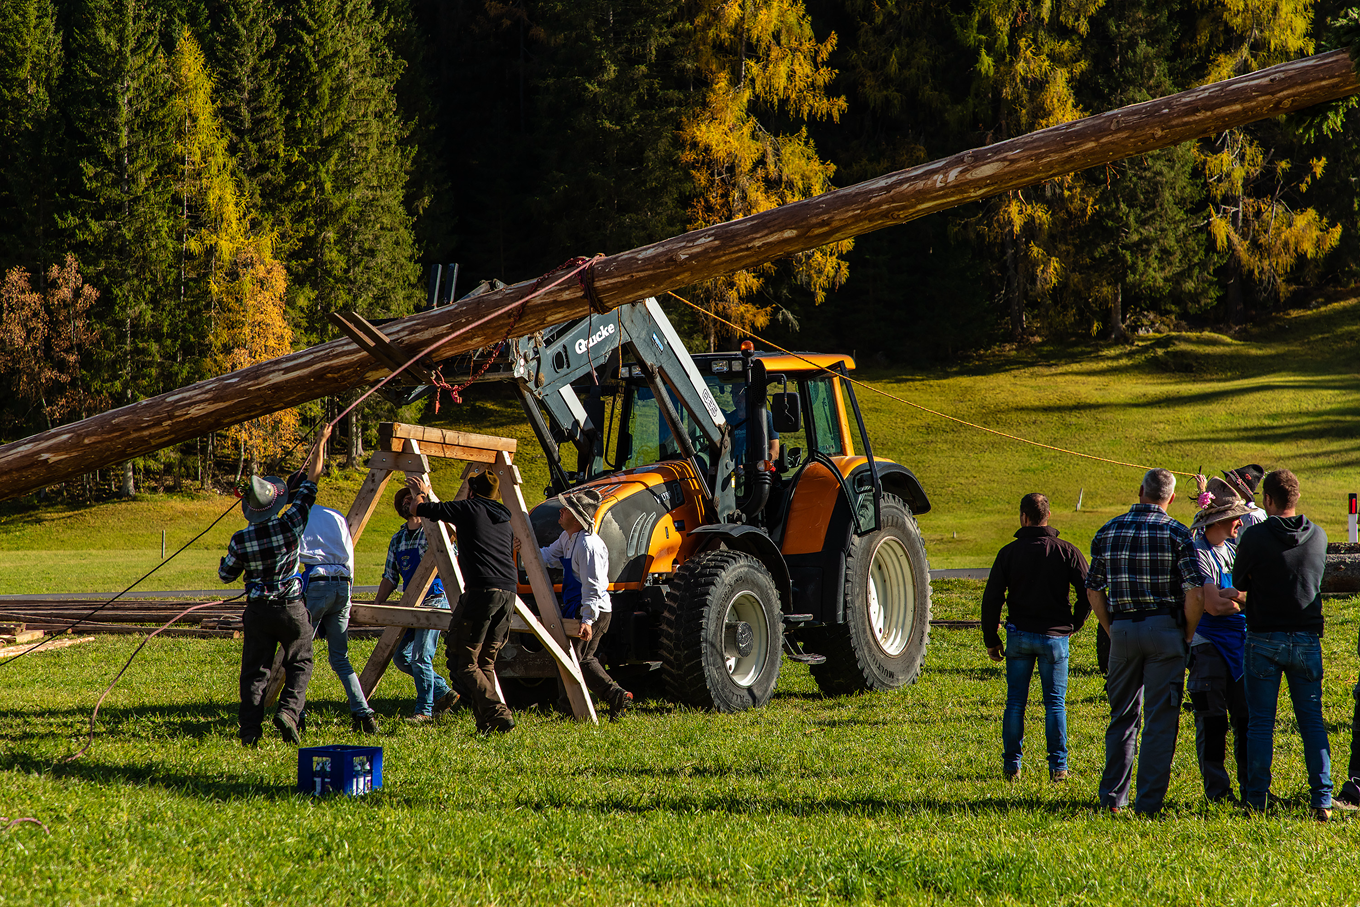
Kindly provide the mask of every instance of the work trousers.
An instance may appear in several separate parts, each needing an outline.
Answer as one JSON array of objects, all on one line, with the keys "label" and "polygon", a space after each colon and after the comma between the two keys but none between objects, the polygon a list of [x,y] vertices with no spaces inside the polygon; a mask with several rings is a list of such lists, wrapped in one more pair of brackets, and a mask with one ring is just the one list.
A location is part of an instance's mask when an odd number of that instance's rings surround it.
[{"label": "work trousers", "polygon": [[[612,612],[600,612],[592,624],[592,635],[590,640],[584,642],[579,639],[573,641],[582,675],[588,690],[603,699],[613,708],[626,696],[626,691],[607,673],[597,657],[597,651],[610,625]],[[558,706],[561,711],[571,712],[571,705],[559,674],[558,681],[559,695]]]},{"label": "work trousers", "polygon": [[446,639],[447,662],[451,680],[466,696],[473,711],[478,729],[485,730],[497,719],[512,717],[512,711],[500,700],[494,666],[498,655],[507,640],[515,597],[513,592],[483,588],[464,591]]},{"label": "work trousers", "polygon": [[1187,692],[1194,707],[1196,726],[1196,750],[1206,796],[1210,801],[1232,799],[1234,787],[1226,769],[1227,737],[1232,730],[1238,788],[1245,788],[1248,780],[1247,746],[1248,714],[1244,678],[1233,679],[1227,663],[1215,646],[1208,642],[1193,646],[1186,684]]},{"label": "work trousers", "polygon": [[254,740],[261,736],[268,681],[277,649],[282,646],[285,681],[278,703],[278,711],[297,724],[305,705],[306,691],[313,667],[312,646],[313,630],[304,601],[299,597],[288,599],[249,599],[243,613],[243,642],[240,678],[240,736],[242,740]]},{"label": "work trousers", "polygon": [[[1355,701],[1351,729],[1351,747],[1347,775],[1350,780],[1360,783],[1360,682],[1357,682],[1353,688],[1353,697]],[[1360,654],[1360,638],[1357,638],[1357,654]]]},{"label": "work trousers", "polygon": [[[1152,615],[1139,620],[1117,620],[1110,625],[1111,651],[1105,686],[1112,713],[1106,735],[1106,763],[1099,790],[1101,806],[1123,808],[1128,804],[1135,754],[1138,758],[1136,812],[1153,815],[1162,807],[1169,784],[1171,767],[1178,733],[1186,654],[1184,633],[1171,615]],[[1140,748],[1138,737],[1140,719],[1143,726]]]}]

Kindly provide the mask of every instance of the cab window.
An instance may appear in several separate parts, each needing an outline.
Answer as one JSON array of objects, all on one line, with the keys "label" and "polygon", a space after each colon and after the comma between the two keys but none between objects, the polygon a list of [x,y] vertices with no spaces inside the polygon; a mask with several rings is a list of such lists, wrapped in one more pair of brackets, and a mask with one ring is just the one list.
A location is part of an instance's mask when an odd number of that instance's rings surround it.
[{"label": "cab window", "polygon": [[806,418],[816,450],[830,457],[841,456],[845,453],[835,401],[836,389],[830,377],[803,381],[808,408]]}]

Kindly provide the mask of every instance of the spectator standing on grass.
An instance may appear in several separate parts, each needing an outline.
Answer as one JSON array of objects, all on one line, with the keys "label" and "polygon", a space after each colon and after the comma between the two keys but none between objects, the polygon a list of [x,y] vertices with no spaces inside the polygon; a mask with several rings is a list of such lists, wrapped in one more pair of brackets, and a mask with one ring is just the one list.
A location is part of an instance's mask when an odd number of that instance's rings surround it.
[{"label": "spectator standing on grass", "polygon": [[352,719],[352,730],[375,735],[379,727],[375,712],[369,705],[348,656],[348,626],[352,603],[351,596],[354,566],[353,543],[345,516],[330,508],[314,505],[310,511],[300,547],[299,557],[302,568],[304,599],[314,632],[326,639],[329,664],[338,677],[347,697]]},{"label": "spectator standing on grass", "polygon": [[1324,627],[1321,593],[1327,543],[1325,532],[1295,510],[1300,496],[1298,479],[1286,468],[1267,473],[1262,482],[1263,505],[1270,518],[1240,534],[1233,572],[1233,585],[1247,593],[1243,610],[1246,620],[1245,690],[1249,714],[1247,741],[1249,779],[1244,792],[1245,807],[1258,813],[1266,808],[1272,777],[1273,741],[1281,675],[1287,678],[1296,720],[1302,739],[1313,813],[1320,822],[1329,819],[1332,805],[1330,750],[1321,704],[1323,669],[1320,642]]},{"label": "spectator standing on grass", "polygon": [[[393,655],[393,661],[397,668],[412,677],[416,692],[416,702],[408,722],[415,724],[429,723],[455,705],[459,697],[433,667],[433,659],[441,633],[435,629],[408,629]],[[411,490],[402,486],[395,495],[394,508],[406,522],[390,539],[382,577],[374,604],[383,605],[399,586],[404,589],[409,585],[427,551],[428,541],[421,520],[410,511]],[[449,604],[442,581],[436,575],[421,601],[421,607],[449,610]]]},{"label": "spectator standing on grass", "polygon": [[1233,787],[1226,769],[1227,734],[1232,729],[1238,787],[1245,790],[1248,775],[1246,737],[1248,725],[1248,713],[1243,675],[1247,625],[1240,609],[1246,594],[1233,586],[1234,542],[1249,506],[1229,487],[1220,483],[1218,495],[1209,491],[1217,480],[1211,480],[1199,497],[1200,509],[1191,525],[1196,553],[1204,580],[1199,608],[1187,602],[1185,631],[1191,647],[1186,687],[1195,711],[1197,757],[1207,798],[1212,802],[1233,799]]},{"label": "spectator standing on grass", "polygon": [[[633,701],[633,696],[610,677],[595,655],[609,628],[612,616],[612,605],[608,590],[609,555],[607,546],[595,531],[595,515],[601,503],[601,493],[591,487],[560,495],[558,501],[561,505],[558,522],[563,533],[551,544],[538,550],[544,565],[562,569],[562,617],[580,620],[580,636],[575,645],[583,678],[588,689],[609,703],[609,718],[616,721]],[[559,710],[571,711],[566,689],[559,677]]]},{"label": "spectator standing on grass", "polygon": [[1228,485],[1246,502],[1249,512],[1242,519],[1241,531],[1266,520],[1268,516],[1265,510],[1256,503],[1256,497],[1258,486],[1264,475],[1264,469],[1260,465],[1251,464],[1222,472]]},{"label": "spectator standing on grass", "polygon": [[303,598],[299,570],[299,547],[317,491],[316,482],[322,471],[325,445],[330,433],[329,425],[319,432],[308,461],[306,477],[291,496],[281,478],[252,476],[242,496],[242,512],[250,525],[234,534],[219,567],[219,579],[230,584],[244,573],[247,599],[243,615],[243,642],[240,678],[240,737],[243,745],[252,746],[261,738],[265,696],[276,650],[282,645],[285,679],[273,724],[290,744],[301,742],[300,722],[312,668],[313,630]]},{"label": "spectator standing on grass", "polygon": [[[1203,582],[1189,529],[1165,513],[1175,496],[1175,476],[1164,468],[1147,471],[1138,492],[1139,500],[1128,512],[1107,522],[1093,537],[1087,584],[1092,610],[1112,640],[1105,687],[1112,712],[1106,735],[1106,763],[1099,790],[1100,807],[1116,813],[1127,807],[1135,757],[1138,753],[1138,786],[1135,812],[1155,815],[1164,803],[1178,731],[1186,652],[1182,590],[1188,607],[1198,606]],[[1141,747],[1137,738],[1140,721],[1143,725]]]},{"label": "spectator standing on grass", "polygon": [[430,485],[416,475],[407,479],[412,495],[409,510],[417,516],[454,524],[458,542],[458,560],[465,587],[447,637],[447,656],[451,680],[463,690],[473,710],[479,732],[507,733],[515,727],[512,712],[499,696],[494,663],[508,636],[517,583],[510,510],[497,500],[500,479],[487,468],[468,477],[469,496],[464,501],[432,502]]},{"label": "spectator standing on grass", "polygon": [[[1048,525],[1050,510],[1047,497],[1035,492],[1021,498],[1017,539],[1000,550],[988,578],[982,601],[982,631],[990,659],[1006,663],[1007,696],[1002,725],[1004,777],[1013,781],[1020,775],[1024,735],[1024,715],[1034,668],[1038,667],[1043,697],[1048,765],[1051,780],[1058,783],[1068,778],[1067,728],[1065,702],[1068,676],[1070,635],[1080,629],[1091,612],[1086,589],[1087,563],[1078,548],[1060,539],[1058,531]],[[1003,603],[1007,611],[1005,652],[998,631]],[[1069,602],[1069,585],[1076,596]]]}]

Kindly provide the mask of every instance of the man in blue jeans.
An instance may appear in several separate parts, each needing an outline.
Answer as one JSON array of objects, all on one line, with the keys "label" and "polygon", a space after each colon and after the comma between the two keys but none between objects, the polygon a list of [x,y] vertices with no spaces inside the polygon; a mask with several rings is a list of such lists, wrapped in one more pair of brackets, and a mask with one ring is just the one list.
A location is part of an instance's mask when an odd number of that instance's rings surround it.
[{"label": "man in blue jeans", "polygon": [[314,630],[326,639],[329,663],[339,679],[348,701],[352,719],[352,729],[374,735],[379,731],[376,715],[367,702],[348,656],[348,633],[354,565],[353,544],[345,516],[330,508],[315,505],[311,508],[299,551],[304,589],[304,601]]},{"label": "man in blue jeans", "polygon": [[[982,629],[989,656],[998,663],[1004,659],[998,630],[1003,603],[1007,608],[1005,659],[1008,692],[1003,721],[1003,773],[1009,781],[1019,778],[1024,736],[1024,715],[1034,668],[1038,667],[1043,695],[1048,766],[1052,782],[1062,782],[1068,778],[1067,732],[1065,706],[1069,657],[1069,636],[1081,628],[1090,612],[1086,589],[1087,563],[1076,547],[1058,538],[1059,532],[1048,525],[1050,510],[1046,496],[1031,492],[1020,501],[1020,528],[1015,534],[1016,540],[1000,550],[990,574],[982,602]],[[1070,603],[1068,587],[1076,594]]]},{"label": "man in blue jeans", "polygon": [[1328,821],[1332,805],[1330,750],[1321,704],[1323,670],[1320,643],[1324,627],[1321,592],[1327,542],[1325,532],[1295,510],[1300,496],[1298,479],[1287,469],[1267,473],[1262,482],[1263,503],[1268,519],[1240,533],[1233,573],[1233,585],[1246,593],[1243,609],[1247,626],[1245,687],[1249,718],[1247,738],[1248,780],[1243,798],[1249,811],[1265,810],[1272,778],[1273,740],[1281,674],[1287,678],[1296,720],[1303,743],[1310,788],[1310,804],[1317,821]]},{"label": "man in blue jeans", "polygon": [[[428,723],[452,707],[460,697],[433,668],[433,658],[440,636],[440,631],[410,629],[393,655],[393,662],[398,669],[412,676],[416,690],[416,701],[413,713],[407,720],[415,724]],[[394,497],[395,510],[407,521],[391,538],[383,574],[374,604],[383,605],[400,583],[403,588],[410,582],[427,550],[428,544],[421,520],[410,511],[411,490],[403,486]],[[449,604],[441,579],[435,577],[420,606],[448,610]]]}]

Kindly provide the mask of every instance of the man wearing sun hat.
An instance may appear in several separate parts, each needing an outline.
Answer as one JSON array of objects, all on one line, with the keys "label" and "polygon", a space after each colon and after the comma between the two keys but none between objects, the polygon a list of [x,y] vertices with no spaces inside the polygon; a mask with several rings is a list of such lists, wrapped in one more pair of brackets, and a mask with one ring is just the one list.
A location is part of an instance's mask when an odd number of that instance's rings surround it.
[{"label": "man wearing sun hat", "polygon": [[316,482],[322,471],[329,426],[319,432],[306,467],[306,477],[291,495],[283,478],[252,476],[242,496],[241,509],[249,525],[233,535],[219,567],[219,579],[230,584],[244,573],[247,601],[243,616],[243,643],[240,682],[240,737],[244,746],[254,745],[261,738],[265,696],[276,650],[282,645],[285,681],[273,723],[288,743],[300,743],[300,722],[312,668],[312,627],[304,601],[299,571],[299,547],[317,491]]},{"label": "man wearing sun hat", "polygon": [[1206,796],[1211,802],[1233,799],[1233,786],[1225,768],[1228,730],[1233,730],[1238,789],[1246,788],[1248,714],[1244,682],[1244,657],[1246,641],[1246,623],[1240,607],[1246,595],[1233,587],[1232,572],[1236,551],[1232,542],[1250,506],[1224,484],[1211,479],[1209,487],[1218,486],[1219,494],[1203,493],[1198,502],[1202,505],[1193,522],[1194,546],[1205,581],[1202,590],[1202,601],[1186,601],[1186,634],[1191,646],[1186,685],[1196,716],[1196,750]]},{"label": "man wearing sun hat", "polygon": [[[583,678],[590,691],[608,702],[610,720],[615,720],[623,714],[634,697],[611,678],[595,655],[610,624],[613,609],[609,593],[609,554],[606,544],[595,531],[595,517],[603,497],[595,488],[582,488],[557,496],[560,507],[558,522],[563,532],[551,545],[538,549],[544,565],[563,569],[562,586],[563,617],[580,619],[580,637],[576,645]],[[559,706],[568,709],[565,687],[559,681]]]},{"label": "man wearing sun hat", "polygon": [[494,663],[508,636],[516,594],[517,574],[513,551],[513,533],[510,511],[499,500],[499,478],[489,467],[468,477],[469,496],[464,500],[448,502],[431,501],[431,487],[417,475],[407,479],[412,495],[407,510],[415,516],[453,524],[457,537],[457,557],[465,587],[445,640],[450,679],[467,697],[480,733],[507,733],[515,727],[513,713],[498,695]]},{"label": "man wearing sun hat", "polygon": [[1239,533],[1252,526],[1265,521],[1268,517],[1266,511],[1259,506],[1255,500],[1258,486],[1265,474],[1263,467],[1255,464],[1250,464],[1231,470],[1221,471],[1227,483],[1248,506],[1250,512],[1242,517],[1242,525]]}]

